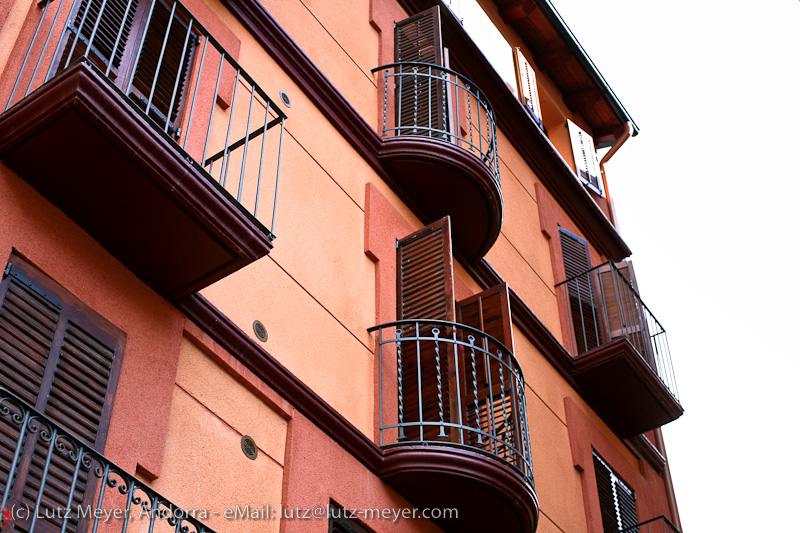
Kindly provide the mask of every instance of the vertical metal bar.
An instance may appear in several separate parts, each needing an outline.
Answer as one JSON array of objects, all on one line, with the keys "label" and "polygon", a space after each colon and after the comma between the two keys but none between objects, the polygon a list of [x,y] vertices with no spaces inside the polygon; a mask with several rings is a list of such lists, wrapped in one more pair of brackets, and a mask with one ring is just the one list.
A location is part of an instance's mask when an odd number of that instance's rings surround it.
[{"label": "vertical metal bar", "polygon": [[[578,301],[579,315],[581,322],[581,332],[584,342],[583,346],[585,351],[588,351],[588,341],[586,335],[586,327],[583,312],[584,307],[580,287],[580,276],[574,281],[576,282]],[[581,276],[585,275],[590,287],[589,274],[588,272],[581,275]]]},{"label": "vertical metal bar", "polygon": [[[478,150],[482,160],[484,159],[484,156],[482,144],[483,138],[482,139],[481,118],[481,114],[480,109],[482,106],[485,112],[486,108],[480,98],[478,93],[476,95],[476,99],[479,105],[478,112],[477,127],[479,142]],[[476,92],[480,91],[476,88]],[[487,138],[487,146],[488,144],[488,136]],[[488,114],[487,119],[488,121]]]},{"label": "vertical metal bar", "polygon": [[128,480],[128,492],[125,510],[127,511],[124,513],[125,517],[123,523],[122,532],[124,533],[127,531],[128,521],[129,523],[130,510],[134,492],[136,488],[136,479],[132,478]]},{"label": "vertical metal bar", "polygon": [[477,379],[477,371],[475,349],[474,343],[475,339],[474,335],[469,335],[468,339],[470,343],[471,361],[473,396],[474,396],[473,401],[475,416],[475,426],[478,442],[480,444],[482,444],[482,436],[480,430],[480,418],[478,394]]},{"label": "vertical metal bar", "polygon": [[[48,2],[39,20],[32,40],[29,46],[17,77],[6,105],[5,110],[9,108],[22,74],[26,68],[30,53],[32,50],[38,35],[41,25],[45,18],[51,2]],[[55,20],[51,26],[51,31],[54,26],[56,21]]]},{"label": "vertical metal bar", "polygon": [[[163,58],[169,38],[172,22],[173,24],[175,10],[177,5],[177,1],[174,1],[172,7],[168,24],[164,36],[164,38],[154,74],[149,96],[146,104],[145,115],[149,116],[150,109],[152,104],[152,100],[159,76]],[[165,117],[165,121],[169,123],[169,117]]]},{"label": "vertical metal bar", "polygon": [[[104,13],[105,8],[107,4],[107,0],[102,0],[102,2],[96,19],[95,24],[89,39],[86,45],[86,53],[85,57],[89,58],[90,57],[93,41],[96,35],[97,31],[100,26],[102,17]],[[88,9],[84,17],[87,18],[88,16]],[[77,41],[77,35],[76,37],[76,43]]]},{"label": "vertical metal bar", "polygon": [[277,165],[275,191],[271,226],[270,231],[274,236],[275,230],[275,222],[277,206],[279,181],[282,153],[283,136],[284,132],[284,124],[285,118],[282,118],[281,123],[280,137],[279,141]]},{"label": "vertical metal bar", "polygon": [[[110,471],[110,465],[106,464],[102,466],[104,466],[104,472],[101,481],[101,489],[99,497],[97,503],[95,507],[96,510],[101,510],[103,505],[103,501],[107,484],[108,484]],[[97,512],[95,518],[94,525],[93,523],[92,533],[97,533],[100,517],[102,513]]]},{"label": "vertical metal bar", "polygon": [[454,139],[454,144],[460,146],[461,144],[460,120],[459,105],[460,95],[458,89],[459,85],[457,77],[456,79],[456,83],[452,84],[452,94],[454,95],[455,105],[455,119],[454,124],[455,130],[453,133],[455,134]]},{"label": "vertical metal bar", "polygon": [[[198,89],[201,83],[203,69],[205,60],[207,45],[209,40],[209,36],[205,36],[198,75],[196,79],[195,88],[192,100],[187,128],[183,144],[183,148],[186,149],[196,103]],[[203,166],[203,161],[201,161],[201,166]]]},{"label": "vertical metal bar", "polygon": [[[54,65],[59,58],[57,54],[54,53],[51,59],[50,64],[48,67],[48,73],[47,78],[56,74],[53,70]],[[60,43],[64,42],[64,38],[66,34],[69,29],[70,24],[69,17],[64,25],[60,36],[58,42]],[[63,2],[63,0],[60,0],[59,7],[57,11],[56,15],[53,21],[53,26],[51,26],[51,31],[54,26],[58,20]],[[48,42],[45,43],[45,48],[47,48]]]},{"label": "vertical metal bar", "polygon": [[221,172],[221,184],[224,188],[225,186],[229,161],[229,141],[235,109],[235,105],[237,97],[239,81],[241,69],[237,68],[237,72],[235,81],[233,99],[230,108],[229,122],[226,137],[223,153],[223,156]]},{"label": "vertical metal bar", "polygon": [[486,407],[490,415],[489,419],[491,423],[491,431],[487,432],[492,438],[492,442],[495,456],[498,456],[498,451],[496,429],[496,425],[494,413],[494,395],[493,393],[491,368],[489,346],[488,338],[484,334],[483,339],[483,345],[484,359],[486,367],[486,374],[488,378],[489,394],[488,399],[489,405]]},{"label": "vertical metal bar", "polygon": [[[590,302],[592,314],[592,319],[593,327],[595,332],[596,346],[602,345],[602,340],[598,330],[598,326],[597,305],[595,301],[594,291],[592,288],[592,276],[591,273],[588,277],[590,293]],[[599,269],[594,270],[594,275],[601,276]]]},{"label": "vertical metal bar", "polygon": [[[82,445],[78,451],[75,469],[67,501],[64,508],[68,511],[70,510],[73,499],[82,464],[83,457],[85,456],[85,450]],[[64,520],[61,529],[61,533],[65,533],[69,520],[69,515],[64,518]]]},{"label": "vertical metal bar", "polygon": [[418,104],[419,96],[418,71],[418,67],[412,67],[414,84],[414,103],[413,124],[412,133],[416,134],[417,132],[418,121],[419,103]]},{"label": "vertical metal bar", "polygon": [[[41,502],[47,481],[47,477],[56,441],[60,436],[57,430],[51,427],[50,429],[51,437],[47,455],[41,476],[41,483],[34,506],[34,509],[40,509],[41,505]],[[35,531],[35,525],[38,517],[38,513],[34,512],[30,527],[30,531]]]},{"label": "vertical metal bar", "polygon": [[154,527],[155,519],[158,513],[158,508],[161,503],[159,496],[155,496],[153,501],[152,510],[150,518],[150,522],[148,530],[148,533],[153,533]]},{"label": "vertical metal bar", "polygon": [[453,360],[455,368],[456,395],[459,432],[459,443],[464,444],[463,422],[461,396],[460,383],[459,362],[463,362],[463,357],[459,356],[459,354],[463,354],[463,341],[459,342],[457,337],[458,333],[455,327],[452,328],[453,336]]},{"label": "vertical metal bar", "polygon": [[424,441],[423,409],[422,404],[421,362],[421,350],[420,343],[419,322],[415,322],[416,342],[416,353],[417,365],[416,370],[418,389],[418,411],[419,431],[420,435],[419,440],[420,442]]},{"label": "vertical metal bar", "polygon": [[386,136],[387,117],[388,109],[388,84],[389,70],[384,68],[384,94],[383,105],[382,128],[382,137]]},{"label": "vertical metal bar", "polygon": [[447,436],[444,429],[443,394],[442,389],[442,382],[441,361],[439,341],[438,337],[440,330],[436,327],[432,328],[432,333],[434,336],[435,359],[437,376],[437,392],[440,423],[439,437],[445,437]]},{"label": "vertical metal bar", "polygon": [[378,371],[379,377],[379,442],[380,446],[384,446],[384,438],[383,405],[383,360],[382,356],[383,340],[382,336],[383,328],[378,329],[378,361],[379,367]]},{"label": "vertical metal bar", "polygon": [[[261,155],[259,161],[259,166],[255,201],[254,212],[254,217],[258,218],[259,196],[260,198],[261,181],[265,148],[265,142],[267,134],[267,127],[269,120],[270,101],[268,97],[265,100],[266,104],[265,109],[265,118],[262,137]],[[277,176],[276,178],[276,196],[277,194]],[[273,209],[273,226],[274,224],[274,207]],[[281,123],[281,131],[283,128],[283,123]],[[272,229],[269,230],[274,233]]]},{"label": "vertical metal bar", "polygon": [[178,87],[180,82],[181,74],[189,41],[191,36],[191,32],[194,20],[192,17],[189,22],[180,60],[178,64],[178,70],[175,81],[169,108],[165,118],[165,122],[164,131],[167,132],[169,127]]},{"label": "vertical metal bar", "polygon": [[[509,352],[509,373],[512,384],[511,391],[512,416],[514,424],[513,443],[516,458],[514,463],[524,472],[524,459],[521,453],[522,445],[520,441],[522,428],[520,421],[518,390],[518,377],[515,371],[511,354]],[[517,465],[519,461],[523,462],[523,466]]]},{"label": "vertical metal bar", "polygon": [[[607,288],[603,280],[603,273],[598,270],[598,277],[601,303],[603,311],[602,315],[604,319],[607,333],[608,332],[609,340],[610,342],[612,336],[611,333],[612,329],[611,328],[609,316],[609,310],[606,301],[606,290]],[[611,276],[612,286],[613,291],[613,272]]]},{"label": "vertical metal bar", "polygon": [[17,445],[15,451],[9,470],[9,475],[3,495],[2,501],[0,504],[0,508],[5,508],[7,503],[11,488],[15,480],[16,474],[16,469],[26,436],[27,436],[27,427],[30,417],[30,412],[24,408],[20,408],[23,413],[23,419],[20,428],[20,434],[17,440]]},{"label": "vertical metal bar", "polygon": [[395,331],[395,337],[397,358],[398,384],[398,418],[399,422],[398,439],[405,439],[404,422],[404,409],[403,386],[402,363],[402,343],[401,339],[402,329],[398,327]]},{"label": "vertical metal bar", "polygon": [[225,56],[225,52],[221,51],[220,63],[213,99],[211,103],[211,113],[207,130],[207,135],[204,149],[201,164],[204,169],[206,165],[206,158],[211,129],[212,128],[218,94],[219,87],[221,76],[221,72],[224,64]]},{"label": "vertical metal bar", "polygon": [[[38,73],[39,68],[50,42],[54,28],[59,17],[63,4],[63,0],[60,0],[59,5],[50,28],[41,52],[38,59],[32,76],[25,94],[29,94],[32,85]],[[42,16],[42,20],[45,17],[47,9],[51,3],[49,1]],[[36,34],[38,35],[38,28],[37,26]]]},{"label": "vertical metal bar", "polygon": [[442,136],[448,142],[452,142],[452,132],[450,132],[450,126],[448,118],[447,92],[448,90],[448,76],[446,71],[442,71],[441,77],[442,81],[442,118],[444,127],[447,133]]},{"label": "vertical metal bar", "polygon": [[[246,167],[247,156],[249,141],[250,128],[252,112],[253,102],[255,95],[255,86],[252,86],[250,104],[249,103],[248,117],[245,131],[243,153],[242,166],[240,176],[240,180],[237,198],[237,201],[241,203]],[[266,131],[265,129],[262,136],[266,136]]]},{"label": "vertical metal bar", "polygon": [[433,137],[434,130],[433,103],[433,78],[432,67],[428,66],[427,82],[426,83],[427,87],[428,99],[427,113],[428,117],[428,136]]},{"label": "vertical metal bar", "polygon": [[120,40],[125,28],[125,23],[127,19],[130,9],[132,5],[132,0],[128,0],[126,5],[126,9],[122,18],[119,31],[118,31],[114,46],[110,55],[107,69],[106,70],[105,75],[108,76],[110,72],[113,65],[114,58],[116,54],[119,44]]},{"label": "vertical metal bar", "polygon": [[126,95],[130,93],[135,77],[143,47],[150,25],[154,8],[157,2],[154,0],[151,3],[147,18],[144,24],[145,32],[139,43],[136,55],[132,64],[134,69],[127,86],[124,92]]}]

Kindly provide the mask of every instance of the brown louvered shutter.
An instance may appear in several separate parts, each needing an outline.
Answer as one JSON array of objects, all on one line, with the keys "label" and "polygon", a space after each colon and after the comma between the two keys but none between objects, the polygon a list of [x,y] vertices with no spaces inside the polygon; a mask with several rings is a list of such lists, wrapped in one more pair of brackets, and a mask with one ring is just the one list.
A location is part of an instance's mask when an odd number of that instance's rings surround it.
[{"label": "brown louvered shutter", "polygon": [[[92,63],[105,72],[110,60],[113,64],[109,74],[112,80],[116,80],[125,53],[139,5],[139,0],[89,0],[82,0],[75,4],[76,10],[70,18],[70,23],[67,27],[67,33],[59,52],[62,56],[57,70],[65,69],[67,57],[74,43],[75,47],[70,60],[71,62],[82,56],[87,56]],[[92,43],[91,50],[87,51],[90,38]],[[79,38],[75,44],[75,35]]]},{"label": "brown louvered shutter", "polygon": [[614,533],[634,526],[638,523],[635,503],[635,494],[608,466],[603,459],[593,451],[595,473],[604,533]]},{"label": "brown louvered shutter", "polygon": [[584,240],[559,227],[560,239],[570,308],[570,312],[576,353],[581,354],[598,347],[602,343],[603,335],[600,311],[595,295],[594,279],[589,272],[590,266],[588,243]]},{"label": "brown louvered shutter", "polygon": [[[398,320],[416,319],[426,321],[435,320],[453,322],[455,311],[453,281],[452,252],[449,216],[397,241],[397,310]],[[450,404],[450,384],[454,373],[452,344],[440,343],[438,365],[435,344],[432,340],[435,326],[440,337],[451,336],[452,330],[445,325],[423,322],[401,327],[401,337],[421,336],[429,339],[418,343],[406,343],[402,348],[401,361],[403,408],[406,423],[423,422],[450,422],[453,410]],[[437,426],[424,426],[423,431],[424,440],[432,440],[449,435],[449,430],[441,431]],[[438,403],[438,385],[442,383],[443,411],[440,417]],[[406,435],[413,440],[420,440],[420,434]]]},{"label": "brown louvered shutter", "polygon": [[535,73],[532,67],[522,53],[518,46],[513,50],[518,92],[518,98],[531,112],[540,126],[542,123],[542,118]]},{"label": "brown louvered shutter", "polygon": [[641,355],[651,366],[655,367],[655,361],[645,311],[636,294],[636,288],[635,277],[632,264],[626,260],[615,265],[620,275],[618,275],[608,266],[601,268],[599,272],[608,325],[610,340],[626,337]]},{"label": "brown louvered shutter", "polygon": [[[0,287],[0,386],[15,394],[86,444],[101,452],[104,447],[125,335],[30,265],[12,256]],[[60,531],[64,514],[53,511],[66,508],[76,465],[62,452],[54,452],[45,481],[45,490],[40,508],[42,517],[36,524],[37,531]],[[33,509],[40,488],[47,455],[47,443],[29,436],[21,452],[19,466],[9,499],[10,505],[21,504]],[[4,417],[0,422],[0,464],[7,469],[11,463],[20,429]],[[71,507],[75,510],[92,496],[94,484],[89,482],[85,468],[80,471]],[[76,513],[66,525],[66,531],[76,531],[79,526]],[[10,472],[2,471],[0,493],[6,489],[5,484]],[[24,528],[29,520],[20,518],[14,526]]]},{"label": "brown louvered shutter", "polygon": [[[433,136],[447,138],[448,122],[445,88],[440,69],[417,65],[401,65],[397,71],[403,75],[396,77],[395,94],[397,113],[398,134],[406,135]],[[421,63],[442,67],[444,58],[441,35],[439,6],[434,7],[395,24],[395,63]]]},{"label": "brown louvered shutter", "polygon": [[[132,98],[163,129],[168,114],[168,128],[171,134],[179,136],[179,120],[182,113],[189,73],[198,37],[195,33],[190,34],[189,19],[182,9],[176,8],[172,16],[172,4],[168,5],[161,0],[155,0],[150,22],[144,40],[138,62],[135,69],[132,88]],[[146,107],[152,89],[153,96],[149,111]]]},{"label": "brown louvered shutter", "polygon": [[[476,433],[470,432],[466,435],[471,445],[484,448],[498,456],[514,461],[511,450],[506,443],[510,443],[517,449],[523,449],[518,439],[522,436],[512,434],[513,424],[509,425],[508,421],[514,419],[513,402],[515,393],[511,390],[513,381],[510,372],[513,364],[506,353],[496,343],[489,339],[484,343],[481,335],[475,334],[478,347],[490,353],[493,357],[478,351],[480,360],[476,366],[477,391],[471,378],[467,378],[470,370],[464,369],[462,388],[467,398],[477,397],[479,407],[477,412],[464,402],[462,416],[469,426],[479,428],[486,433],[497,436],[500,440],[480,439]],[[482,292],[457,302],[457,322],[476,329],[491,336],[513,353],[512,325],[507,284],[504,282]]]}]

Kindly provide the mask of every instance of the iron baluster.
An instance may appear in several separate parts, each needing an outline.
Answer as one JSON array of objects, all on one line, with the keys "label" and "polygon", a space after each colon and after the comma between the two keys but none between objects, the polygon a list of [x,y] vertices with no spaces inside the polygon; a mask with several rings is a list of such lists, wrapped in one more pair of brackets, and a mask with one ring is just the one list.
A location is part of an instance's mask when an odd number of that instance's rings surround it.
[{"label": "iron baluster", "polygon": [[416,368],[417,380],[418,404],[419,440],[424,442],[423,399],[422,397],[421,358],[419,322],[415,322],[416,351],[416,361],[417,365]]},{"label": "iron baluster", "polygon": [[474,146],[473,137],[473,128],[471,106],[471,99],[470,88],[469,84],[465,84],[466,97],[467,101],[468,111],[468,119],[469,137],[470,150],[473,150]]},{"label": "iron baluster", "polygon": [[274,235],[278,196],[280,172],[282,155],[282,144],[284,132],[284,124],[285,118],[281,118],[280,125],[281,126],[280,131],[276,172],[275,191],[271,225],[270,232]]},{"label": "iron baluster", "polygon": [[500,374],[501,398],[501,405],[504,422],[504,427],[502,440],[508,444],[508,437],[510,429],[507,412],[506,411],[506,392],[504,372],[503,368],[504,364],[502,360],[502,353],[498,349],[497,353],[499,361],[498,366]]},{"label": "iron baluster", "polygon": [[[33,39],[27,50],[21,67],[14,84],[4,111],[9,109],[12,100],[19,82],[26,67],[28,59],[39,33],[40,28],[45,18],[51,2],[48,2],[43,11],[36,28]],[[55,23],[55,19],[52,26],[51,24],[51,32]]]},{"label": "iron baluster", "polygon": [[440,331],[437,327],[432,328],[432,333],[434,336],[434,343],[437,378],[438,402],[440,425],[439,437],[447,437],[444,428],[443,394],[442,389],[442,379],[439,342],[439,335]]},{"label": "iron baluster", "polygon": [[[179,84],[181,80],[180,71],[185,60],[189,42],[192,34],[192,27],[194,22],[194,18],[190,18],[179,63],[179,70],[175,80],[169,107],[166,116],[164,130],[166,132],[168,131],[173,109],[174,109],[175,101]],[[180,131],[178,128],[178,137]]]},{"label": "iron baluster", "polygon": [[398,387],[398,416],[399,422],[398,439],[405,439],[404,426],[404,412],[403,389],[403,369],[402,365],[401,328],[396,328],[395,334],[397,357]]},{"label": "iron baluster", "polygon": [[[174,2],[171,9],[170,18],[164,36],[159,57],[153,77],[153,81],[151,86],[149,95],[146,106],[145,115],[149,116],[151,106],[153,97],[157,83],[159,77],[165,51],[168,43],[171,27],[174,20],[174,16],[177,2]],[[169,120],[169,116],[164,119],[167,123]]]},{"label": "iron baluster", "polygon": [[470,348],[472,371],[472,381],[474,401],[475,425],[477,432],[478,443],[483,443],[480,428],[480,415],[478,395],[476,358],[474,342],[476,338],[472,335],[468,335],[468,340],[470,344]]},{"label": "iron baluster", "polygon": [[195,105],[197,100],[197,94],[202,78],[202,74],[204,66],[208,42],[210,38],[206,37],[203,41],[203,48],[201,56],[201,59],[192,100],[186,132],[184,136],[183,148],[186,149],[191,127],[195,109]]},{"label": "iron baluster", "polygon": [[105,72],[105,75],[108,76],[112,68],[115,56],[117,52],[120,40],[125,28],[125,22],[129,14],[132,4],[132,0],[128,0],[126,4],[126,8],[123,17],[122,17],[119,31],[117,32],[117,36],[109,58],[108,65]]},{"label": "iron baluster", "polygon": [[225,187],[228,168],[230,159],[229,144],[230,134],[233,121],[235,107],[241,70],[237,69],[236,78],[234,84],[234,92],[232,101],[229,112],[229,120],[223,154],[222,167],[220,173],[220,182],[223,187]]},{"label": "iron baluster", "polygon": [[418,67],[414,66],[412,70],[414,74],[414,101],[413,124],[412,133],[417,133],[418,115],[418,101],[419,97],[418,80]]},{"label": "iron baluster", "polygon": [[[258,211],[262,177],[263,162],[265,151],[266,137],[267,127],[269,122],[270,100],[266,98],[265,105],[265,119],[263,129],[262,140],[261,155],[259,163],[254,210],[254,216],[258,219]],[[269,231],[273,231],[274,225],[274,217],[273,217],[272,226]],[[277,196],[277,182],[276,184],[276,198]],[[281,122],[281,131],[284,125]],[[274,210],[273,208],[273,214],[274,215]]]},{"label": "iron baluster", "polygon": [[[49,443],[48,450],[44,466],[42,471],[41,478],[42,482],[38,492],[34,506],[35,509],[41,509],[41,502],[46,486],[45,480],[49,471],[50,466],[57,439],[60,437],[57,430],[47,427],[47,428],[39,431],[38,437],[41,437],[44,442],[47,442],[49,436]],[[33,513],[33,518],[30,527],[30,531],[35,531],[35,525],[38,517],[38,513]]]},{"label": "iron baluster", "polygon": [[382,137],[386,137],[386,131],[388,107],[388,84],[389,70],[385,68],[384,73],[384,91],[383,106],[382,129]]},{"label": "iron baluster", "polygon": [[[248,137],[250,130],[253,102],[255,95],[255,88],[252,88],[247,121],[245,132],[245,140],[243,150],[242,166],[240,174],[240,179],[237,197],[237,201],[241,203],[246,168],[247,156],[249,141]],[[266,128],[262,135],[266,138]]]},{"label": "iron baluster", "polygon": [[[35,67],[28,86],[26,90],[25,97],[29,94],[33,83],[38,73],[39,68],[44,57],[45,52],[49,46],[53,31],[60,15],[63,4],[63,0],[59,0],[59,5],[49,30]],[[41,19],[45,17],[47,9],[52,2],[48,1]],[[36,34],[38,34],[38,28],[37,26]]]},{"label": "iron baluster", "polygon": [[[225,54],[224,50],[221,54],[220,61],[213,99],[211,102],[211,111],[203,154],[201,162],[201,165],[204,169],[209,163],[206,159],[208,146],[211,135],[211,131],[213,123],[217,100],[219,92],[219,88],[222,70],[225,62]],[[211,171],[211,167],[209,167],[209,174]]]}]

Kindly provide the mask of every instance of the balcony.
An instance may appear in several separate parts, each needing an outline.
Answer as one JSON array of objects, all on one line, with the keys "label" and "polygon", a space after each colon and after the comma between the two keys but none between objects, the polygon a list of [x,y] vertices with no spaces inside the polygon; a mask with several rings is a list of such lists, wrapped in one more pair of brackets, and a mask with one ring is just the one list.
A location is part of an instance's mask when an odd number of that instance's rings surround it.
[{"label": "balcony", "polygon": [[202,510],[186,511],[138,480],[12,393],[0,386],[0,489],[2,493],[1,507],[12,511],[12,517],[4,530],[23,531],[85,531],[89,529],[107,531],[180,531],[188,533],[213,533],[212,529],[200,522]]},{"label": "balcony", "polygon": [[380,444],[386,455],[383,479],[416,506],[423,508],[459,508],[458,519],[439,521],[444,530],[524,532],[534,532],[538,519],[538,504],[534,490],[522,373],[512,353],[496,339],[474,328],[451,322],[427,320],[402,320],[373,327],[369,331],[377,331],[380,363],[379,381],[380,425]]},{"label": "balcony", "polygon": [[450,215],[452,223],[454,245],[466,259],[481,258],[498,238],[502,221],[503,205],[498,161],[495,116],[486,96],[472,81],[453,71],[433,64],[404,62],[381,66],[372,71],[379,73],[383,84],[383,109],[381,131],[383,142],[378,155],[383,165],[402,188],[408,202],[414,205],[432,221]]},{"label": "balcony", "polygon": [[663,514],[662,516],[645,521],[620,531],[619,533],[681,533],[679,529],[672,524]]},{"label": "balcony", "polygon": [[683,412],[679,399],[665,330],[644,303],[629,280],[613,262],[607,262],[556,285],[565,299],[571,335],[570,341],[574,358],[573,373],[576,380],[588,395],[587,401],[619,435],[630,437],[661,426],[681,416]]},{"label": "balcony", "polygon": [[4,111],[0,117],[0,156],[5,164],[75,222],[160,295],[172,300],[191,294],[267,254],[272,246],[283,128],[285,114],[183,5],[173,0],[43,0],[27,20],[30,28],[16,46],[0,89]]}]

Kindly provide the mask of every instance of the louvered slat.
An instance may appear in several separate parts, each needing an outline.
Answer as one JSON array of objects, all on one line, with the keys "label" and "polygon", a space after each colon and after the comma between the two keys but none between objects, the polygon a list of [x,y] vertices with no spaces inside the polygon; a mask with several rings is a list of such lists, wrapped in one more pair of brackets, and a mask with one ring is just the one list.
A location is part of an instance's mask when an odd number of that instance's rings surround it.
[{"label": "louvered slat", "polygon": [[617,517],[613,488],[612,473],[605,464],[598,456],[594,455],[594,463],[597,489],[599,498],[604,533],[614,533],[619,531]]},{"label": "louvered slat", "polygon": [[[95,35],[92,41],[92,47],[96,54],[102,59],[103,67],[107,65],[119,34],[119,43],[114,54],[113,63],[114,69],[119,68],[131,30],[138,5],[138,0],[106,0],[102,15],[98,22],[98,15],[103,4],[103,0],[82,0],[73,23],[73,31],[81,30],[80,36],[83,43],[81,51],[76,47],[79,53],[85,52],[85,46],[94,31]],[[89,7],[87,16],[86,14],[87,4]],[[128,13],[125,17],[126,9]]]},{"label": "louvered slat", "polygon": [[518,46],[513,50],[518,90],[518,96],[521,102],[527,107],[541,124],[541,111],[536,80],[535,72],[530,64],[522,53]]},{"label": "louvered slat", "polygon": [[580,179],[589,184],[600,194],[603,194],[600,173],[600,168],[595,146],[592,136],[585,131],[572,121],[567,120],[568,129],[570,136],[576,170],[576,173]]},{"label": "louvered slat", "polygon": [[584,240],[560,228],[559,233],[566,279],[570,280],[567,284],[570,311],[577,354],[584,353],[597,347],[602,343],[602,335],[600,315],[593,285],[589,275],[590,263],[588,245]]}]

